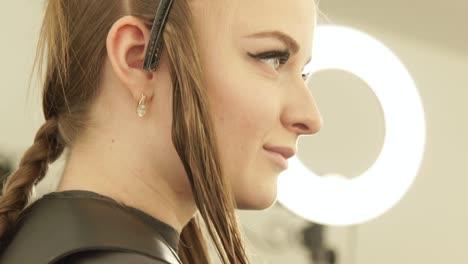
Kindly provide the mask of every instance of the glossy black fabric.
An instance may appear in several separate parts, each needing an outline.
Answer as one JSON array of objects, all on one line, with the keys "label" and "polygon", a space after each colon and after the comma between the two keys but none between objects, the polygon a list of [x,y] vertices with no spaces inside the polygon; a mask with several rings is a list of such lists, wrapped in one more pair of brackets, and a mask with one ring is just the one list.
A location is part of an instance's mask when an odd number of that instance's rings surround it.
[{"label": "glossy black fabric", "polygon": [[127,252],[109,251],[87,251],[74,254],[62,260],[57,262],[56,264],[98,264],[109,263],[147,264],[164,264],[171,263],[161,260],[159,260],[142,255],[134,253]]},{"label": "glossy black fabric", "polygon": [[[78,190],[55,192],[46,195],[36,201],[23,212],[17,225],[11,234],[9,240],[3,241],[1,245],[0,263],[12,264],[29,263],[47,264],[56,263],[96,264],[113,263],[117,264],[124,263],[179,263],[169,249],[170,245],[177,253],[179,238],[179,234],[172,227],[137,209],[122,205],[110,198],[93,192]],[[160,236],[162,236],[169,246],[161,241]]]}]

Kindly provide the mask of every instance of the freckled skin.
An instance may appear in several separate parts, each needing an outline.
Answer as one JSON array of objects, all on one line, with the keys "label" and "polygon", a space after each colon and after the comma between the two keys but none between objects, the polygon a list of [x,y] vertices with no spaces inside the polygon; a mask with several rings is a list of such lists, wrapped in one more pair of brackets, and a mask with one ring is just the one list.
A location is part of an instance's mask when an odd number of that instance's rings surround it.
[{"label": "freckled skin", "polygon": [[[194,11],[201,38],[201,48],[203,67],[207,76],[210,101],[214,115],[216,129],[227,174],[233,185],[239,209],[265,209],[276,201],[277,177],[281,171],[267,158],[262,148],[265,144],[294,147],[299,135],[316,133],[319,129],[321,117],[311,94],[301,78],[301,69],[311,54],[313,35],[315,24],[315,7],[313,1],[305,0],[294,1],[268,0],[253,1],[242,0],[238,1],[217,1],[221,6],[216,7],[217,12],[204,12],[205,1],[200,1],[194,4]],[[249,39],[244,37],[265,30],[279,30],[289,35],[296,40],[301,47],[300,52],[287,63],[292,63],[276,73],[271,64],[255,60],[248,56],[246,52],[257,53],[283,48],[283,44],[274,39]]]},{"label": "freckled skin", "polygon": [[[302,68],[311,55],[313,35],[315,24],[315,6],[313,0],[247,0],[225,1],[191,0],[191,5],[199,43],[201,60],[222,162],[226,176],[231,183],[239,209],[261,210],[270,207],[276,200],[278,175],[281,171],[280,167],[270,159],[263,147],[267,145],[296,148],[298,136],[315,134],[321,128],[321,117],[312,94],[302,79]],[[127,16],[115,22],[107,37],[107,56],[103,67],[100,90],[91,110],[92,126],[75,142],[57,190],[79,189],[90,190],[110,197],[124,204],[135,207],[172,226],[180,232],[197,210],[185,171],[172,143],[171,135],[172,123],[172,84],[168,54],[164,49],[157,71],[153,73],[143,72],[140,67],[149,35],[148,29],[138,18]],[[295,40],[301,48],[297,54],[291,55],[287,63],[277,68],[278,59],[261,60],[248,55],[286,49],[285,44],[275,38],[251,38],[247,36],[263,31],[282,31]],[[136,116],[136,106],[143,92],[147,97],[147,112],[143,118]]]}]

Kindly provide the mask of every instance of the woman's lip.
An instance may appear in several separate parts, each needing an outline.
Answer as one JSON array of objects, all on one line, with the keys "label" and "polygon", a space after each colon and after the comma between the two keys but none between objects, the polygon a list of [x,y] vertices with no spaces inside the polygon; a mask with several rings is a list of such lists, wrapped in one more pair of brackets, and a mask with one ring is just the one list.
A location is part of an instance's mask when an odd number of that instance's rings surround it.
[{"label": "woman's lip", "polygon": [[280,153],[271,151],[264,149],[266,152],[270,160],[277,164],[278,165],[284,170],[286,170],[288,167],[288,162]]},{"label": "woman's lip", "polygon": [[286,159],[288,159],[295,155],[296,151],[295,149],[291,147],[287,147],[275,146],[265,145],[264,148],[265,149],[269,151],[276,152],[280,154]]}]

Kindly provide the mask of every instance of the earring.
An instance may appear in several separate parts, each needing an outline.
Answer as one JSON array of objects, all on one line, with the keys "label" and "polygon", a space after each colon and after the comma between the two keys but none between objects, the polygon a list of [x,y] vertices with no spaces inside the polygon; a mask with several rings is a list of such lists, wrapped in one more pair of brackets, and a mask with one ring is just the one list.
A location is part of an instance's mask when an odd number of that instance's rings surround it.
[{"label": "earring", "polygon": [[146,97],[143,93],[142,96],[138,104],[137,110],[137,114],[139,117],[143,117],[146,113],[146,107],[145,103]]}]

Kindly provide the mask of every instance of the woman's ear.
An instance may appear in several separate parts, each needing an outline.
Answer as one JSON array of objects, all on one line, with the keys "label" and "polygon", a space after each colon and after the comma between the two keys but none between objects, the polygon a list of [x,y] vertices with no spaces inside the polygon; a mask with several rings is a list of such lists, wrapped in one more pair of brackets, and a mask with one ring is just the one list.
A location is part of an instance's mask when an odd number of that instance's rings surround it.
[{"label": "woman's ear", "polygon": [[143,64],[145,56],[146,46],[150,37],[150,31],[140,19],[132,16],[125,16],[116,21],[109,32],[106,40],[107,54],[112,68],[115,74],[126,88],[128,88],[136,102],[140,99],[142,94],[151,96],[152,91],[150,88],[154,73],[143,70]]}]

